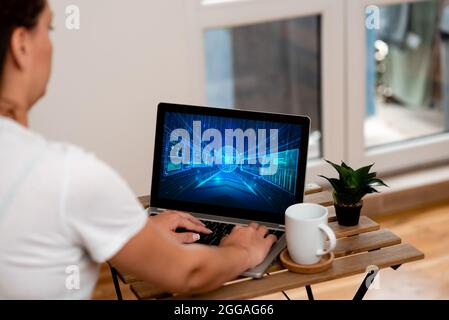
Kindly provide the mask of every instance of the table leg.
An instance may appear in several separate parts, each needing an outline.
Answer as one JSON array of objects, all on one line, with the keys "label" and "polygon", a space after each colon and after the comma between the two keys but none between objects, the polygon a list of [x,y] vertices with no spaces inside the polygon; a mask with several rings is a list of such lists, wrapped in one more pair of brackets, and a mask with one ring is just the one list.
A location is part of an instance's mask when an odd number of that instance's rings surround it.
[{"label": "table leg", "polygon": [[315,300],[313,294],[312,289],[310,285],[306,285],[306,288],[308,299],[311,301]]},{"label": "table leg", "polygon": [[114,267],[110,266],[110,270],[111,272],[114,285],[118,301],[119,300],[123,300],[123,299],[119,283],[119,281],[116,269]]},{"label": "table leg", "polygon": [[353,300],[362,300],[367,292],[369,288],[374,281],[379,271],[379,269],[375,269],[370,271],[366,274],[366,275],[354,297]]},{"label": "table leg", "polygon": [[287,300],[291,300],[289,296],[284,292],[286,291],[282,291],[282,293]]}]

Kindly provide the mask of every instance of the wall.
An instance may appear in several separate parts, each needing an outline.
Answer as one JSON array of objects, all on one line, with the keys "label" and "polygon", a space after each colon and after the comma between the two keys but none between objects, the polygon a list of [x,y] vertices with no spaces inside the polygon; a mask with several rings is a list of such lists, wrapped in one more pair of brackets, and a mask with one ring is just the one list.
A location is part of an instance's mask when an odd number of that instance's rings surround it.
[{"label": "wall", "polygon": [[[131,1],[115,0],[50,0],[55,17],[53,72],[47,95],[33,110],[30,118],[31,128],[54,140],[71,142],[93,152],[112,166],[128,181],[137,195],[148,194],[153,155],[156,107],[159,101],[201,103],[201,98],[192,96],[195,91],[189,76],[195,72],[187,61],[191,53],[189,43],[193,33],[189,27],[186,12],[187,0],[135,0]],[[69,31],[65,26],[65,8],[71,4],[77,4],[81,11],[81,30]]]}]

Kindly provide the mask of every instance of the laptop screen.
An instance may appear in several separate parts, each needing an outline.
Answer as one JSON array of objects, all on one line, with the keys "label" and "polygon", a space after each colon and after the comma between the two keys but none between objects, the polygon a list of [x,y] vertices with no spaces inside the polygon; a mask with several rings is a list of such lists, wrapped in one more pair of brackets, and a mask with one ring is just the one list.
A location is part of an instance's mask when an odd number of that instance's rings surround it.
[{"label": "laptop screen", "polygon": [[[300,161],[306,154],[303,134],[309,132],[302,127],[308,126],[308,122],[300,123],[281,121],[256,113],[235,113],[220,114],[212,111],[207,115],[189,111],[189,107],[182,111],[167,111],[160,117],[162,130],[160,140],[161,146],[157,161],[160,165],[159,170],[152,174],[158,176],[156,183],[157,194],[152,194],[153,198],[168,200],[168,203],[191,204],[188,208],[178,207],[174,209],[208,208],[206,213],[215,215],[214,209],[218,208],[244,212],[239,218],[273,221],[279,221],[279,216],[283,217],[286,208],[302,199],[304,184],[304,175],[305,167],[301,170]],[[252,216],[249,212],[258,213]],[[218,109],[202,108],[212,110]]]}]

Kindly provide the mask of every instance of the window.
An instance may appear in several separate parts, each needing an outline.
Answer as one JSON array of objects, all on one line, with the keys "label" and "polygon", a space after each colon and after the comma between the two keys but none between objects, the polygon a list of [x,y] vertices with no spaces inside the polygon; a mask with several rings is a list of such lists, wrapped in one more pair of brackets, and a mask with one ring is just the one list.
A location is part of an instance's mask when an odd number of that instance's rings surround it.
[{"label": "window", "polygon": [[[445,12],[445,1],[439,0],[415,1],[369,0],[352,0],[346,2],[347,20],[347,68],[346,115],[346,134],[344,139],[347,146],[346,159],[356,165],[376,162],[376,170],[382,173],[396,172],[449,159],[448,106],[446,95],[449,75],[446,65],[446,44],[445,26],[449,21],[449,17]],[[374,28],[367,28],[367,14],[377,15],[378,22]]]},{"label": "window", "polygon": [[261,111],[303,115],[308,115],[312,121],[309,148],[309,159],[317,159],[321,157],[321,129],[320,46],[320,16],[315,15],[290,19],[226,28],[217,28],[205,30],[204,35],[206,66],[206,77],[207,101],[208,105]]},{"label": "window", "polygon": [[[186,0],[192,9],[188,14],[194,37],[188,40],[192,48],[190,58],[194,90],[189,94],[199,103],[223,107],[309,115],[312,120],[307,180],[318,181],[317,174],[330,174],[331,170],[322,159],[329,159],[335,161],[345,160],[356,166],[374,162],[377,172],[386,173],[449,159],[449,46],[449,12],[443,0],[407,1],[391,0]],[[369,28],[367,24],[367,8],[378,8],[378,28]]]},{"label": "window", "polygon": [[366,29],[367,43],[367,97],[365,127],[365,147],[370,148],[441,134],[449,130],[449,59],[449,10],[444,16],[444,7],[442,1],[424,1],[426,2],[405,3],[380,6],[380,29]]}]

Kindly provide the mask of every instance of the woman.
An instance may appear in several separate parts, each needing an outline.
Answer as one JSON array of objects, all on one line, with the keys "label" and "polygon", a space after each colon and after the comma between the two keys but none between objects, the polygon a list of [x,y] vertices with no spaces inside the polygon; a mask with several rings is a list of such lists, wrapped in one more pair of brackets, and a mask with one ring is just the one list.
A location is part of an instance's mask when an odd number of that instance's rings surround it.
[{"label": "woman", "polygon": [[[49,37],[52,20],[52,12],[46,0],[1,0],[0,5],[0,298],[86,299],[91,297],[98,276],[99,264],[108,261],[140,278],[171,292],[201,292],[214,289],[247,269],[258,265],[265,257],[275,240],[274,236],[267,236],[267,228],[255,224],[245,227],[238,227],[216,248],[188,243],[198,240],[199,234],[210,232],[199,220],[185,213],[168,212],[149,219],[128,186],[113,170],[93,156],[74,146],[50,142],[27,129],[29,109],[44,95],[49,77],[52,57],[52,46]],[[68,267],[79,267],[80,289],[74,290],[66,284]],[[175,233],[176,228],[183,228],[192,232]]]}]

